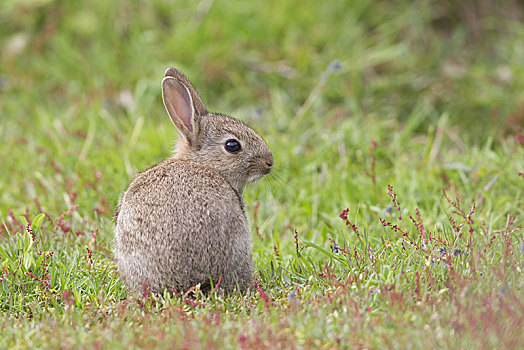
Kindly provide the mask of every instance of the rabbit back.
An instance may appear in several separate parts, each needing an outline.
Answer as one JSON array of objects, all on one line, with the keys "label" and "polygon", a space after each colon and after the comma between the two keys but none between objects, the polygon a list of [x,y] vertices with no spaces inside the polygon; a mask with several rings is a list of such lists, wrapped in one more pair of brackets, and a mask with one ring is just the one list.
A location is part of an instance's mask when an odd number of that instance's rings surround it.
[{"label": "rabbit back", "polygon": [[229,183],[213,170],[185,160],[169,159],[140,174],[136,177],[122,197],[115,231],[116,259],[119,272],[130,289],[139,291],[145,288],[160,292],[166,286],[169,290],[185,291],[194,285],[201,284],[201,289],[207,289],[221,279],[221,287],[228,290],[239,286],[242,290],[251,284],[253,271],[250,235],[241,197]]}]

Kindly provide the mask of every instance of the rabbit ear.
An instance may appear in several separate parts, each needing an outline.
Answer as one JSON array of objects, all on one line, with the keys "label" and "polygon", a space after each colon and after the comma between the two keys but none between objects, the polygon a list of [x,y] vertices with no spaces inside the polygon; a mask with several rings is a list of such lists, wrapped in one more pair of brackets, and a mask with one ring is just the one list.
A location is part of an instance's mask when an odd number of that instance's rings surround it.
[{"label": "rabbit ear", "polygon": [[188,90],[191,97],[193,101],[193,106],[195,110],[197,115],[203,115],[207,113],[207,110],[195,88],[193,86],[187,77],[182,73],[174,68],[171,67],[166,69],[165,73],[165,77],[174,77],[184,85]]},{"label": "rabbit ear", "polygon": [[162,81],[162,96],[165,107],[172,121],[184,137],[191,143],[195,130],[198,126],[195,122],[195,112],[192,98],[188,89],[182,82],[173,77],[165,77]]}]

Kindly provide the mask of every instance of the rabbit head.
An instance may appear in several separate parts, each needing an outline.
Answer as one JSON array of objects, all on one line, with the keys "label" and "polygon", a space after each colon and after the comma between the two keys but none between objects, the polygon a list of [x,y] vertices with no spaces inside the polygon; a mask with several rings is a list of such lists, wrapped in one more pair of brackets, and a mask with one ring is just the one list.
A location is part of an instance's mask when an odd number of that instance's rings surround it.
[{"label": "rabbit head", "polygon": [[242,193],[244,186],[248,183],[256,180],[271,172],[273,165],[273,156],[266,143],[257,133],[248,126],[240,121],[226,115],[208,112],[196,90],[185,76],[174,68],[168,68],[162,81],[162,95],[165,108],[180,134],[175,150],[175,158],[190,161],[212,169],[225,178],[238,193]]}]

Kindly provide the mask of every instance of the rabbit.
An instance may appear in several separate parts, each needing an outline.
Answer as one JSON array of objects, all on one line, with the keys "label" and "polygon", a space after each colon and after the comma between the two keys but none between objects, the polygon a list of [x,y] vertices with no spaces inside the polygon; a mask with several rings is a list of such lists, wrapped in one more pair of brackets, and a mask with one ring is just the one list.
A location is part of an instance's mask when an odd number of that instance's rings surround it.
[{"label": "rabbit", "polygon": [[130,290],[160,292],[166,288],[170,291],[184,292],[199,284],[203,291],[219,286],[223,290],[244,290],[253,284],[253,269],[251,237],[243,201],[243,190],[247,183],[254,181],[270,173],[273,167],[273,156],[267,144],[255,131],[239,120],[223,114],[208,112],[199,95],[186,76],[174,68],[168,68],[161,83],[163,103],[168,114],[180,134],[172,157],[137,175],[119,200],[115,229],[115,259],[119,274]]}]

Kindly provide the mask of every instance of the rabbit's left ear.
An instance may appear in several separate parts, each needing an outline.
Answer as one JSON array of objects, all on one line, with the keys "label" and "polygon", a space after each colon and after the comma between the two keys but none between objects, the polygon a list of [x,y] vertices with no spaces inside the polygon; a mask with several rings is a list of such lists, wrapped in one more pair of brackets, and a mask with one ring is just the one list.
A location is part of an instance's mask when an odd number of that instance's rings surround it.
[{"label": "rabbit's left ear", "polygon": [[195,135],[198,135],[198,129],[199,116],[196,116],[192,97],[188,88],[180,81],[173,77],[169,76],[164,78],[162,81],[162,96],[165,107],[172,121],[180,132],[191,145],[192,145]]},{"label": "rabbit's left ear", "polygon": [[203,115],[207,113],[207,110],[203,102],[198,93],[187,77],[182,73],[176,69],[171,67],[166,69],[165,73],[165,77],[171,77],[175,78],[184,85],[187,89],[190,95],[193,102],[193,107],[197,115]]}]

